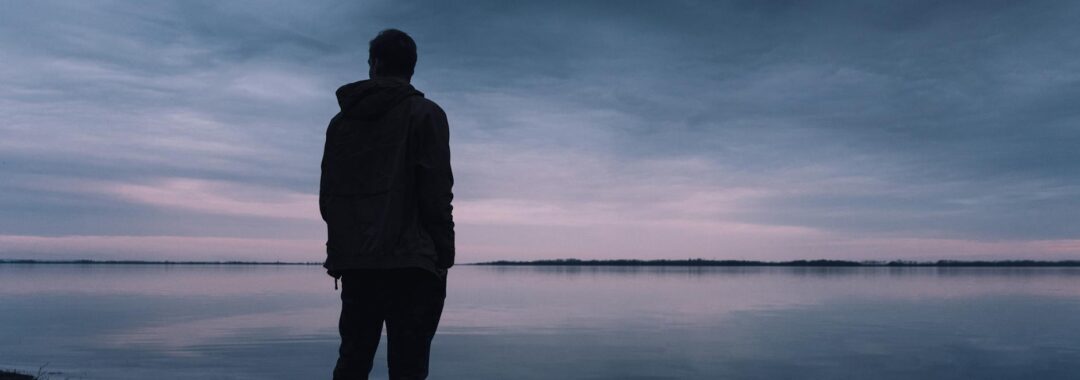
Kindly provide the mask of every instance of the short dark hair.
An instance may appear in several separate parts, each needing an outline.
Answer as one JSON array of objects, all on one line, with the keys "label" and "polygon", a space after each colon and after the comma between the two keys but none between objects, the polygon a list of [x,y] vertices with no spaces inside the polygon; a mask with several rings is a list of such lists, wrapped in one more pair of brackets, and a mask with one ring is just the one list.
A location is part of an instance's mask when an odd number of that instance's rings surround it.
[{"label": "short dark hair", "polygon": [[369,44],[369,59],[379,61],[378,74],[388,76],[397,76],[409,78],[413,75],[417,57],[417,49],[414,40],[406,33],[396,29],[387,29],[380,32]]}]

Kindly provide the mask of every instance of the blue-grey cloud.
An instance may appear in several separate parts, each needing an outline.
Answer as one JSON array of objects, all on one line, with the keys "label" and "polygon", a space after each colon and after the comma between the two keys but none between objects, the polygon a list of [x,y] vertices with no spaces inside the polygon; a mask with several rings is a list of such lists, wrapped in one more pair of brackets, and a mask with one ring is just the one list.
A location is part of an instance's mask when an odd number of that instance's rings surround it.
[{"label": "blue-grey cloud", "polygon": [[[380,29],[397,26],[415,36],[421,50],[415,85],[446,108],[452,123],[458,196],[466,246],[512,255],[589,254],[633,231],[639,238],[637,255],[706,255],[730,244],[744,250],[713,255],[801,256],[780,251],[807,247],[805,231],[815,232],[816,255],[829,255],[823,241],[919,239],[984,242],[1073,241],[1080,238],[1080,74],[1080,43],[1075,38],[1080,7],[1070,2],[1014,3],[724,1],[720,2],[318,2],[305,4],[183,1],[93,3],[38,2],[5,4],[0,15],[0,177],[0,236],[108,235],[321,238],[319,221],[274,214],[214,214],[193,204],[148,199],[192,185],[203,198],[251,211],[264,188],[291,202],[316,191],[323,128],[336,109],[333,91],[338,85],[366,77],[366,42]],[[745,239],[787,235],[791,243],[775,246],[738,243],[738,226],[754,226]],[[567,229],[580,232],[579,239],[543,245]],[[873,256],[881,247],[860,243],[857,254]],[[699,223],[713,223],[699,233],[684,230]],[[688,224],[646,227],[671,220]]]}]

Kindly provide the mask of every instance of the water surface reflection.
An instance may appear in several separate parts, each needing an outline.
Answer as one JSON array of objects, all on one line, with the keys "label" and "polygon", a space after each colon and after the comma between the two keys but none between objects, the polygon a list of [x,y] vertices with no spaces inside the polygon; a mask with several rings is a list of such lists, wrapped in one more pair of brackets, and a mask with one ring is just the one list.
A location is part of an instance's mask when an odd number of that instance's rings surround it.
[{"label": "water surface reflection", "polygon": [[[590,379],[799,378],[1070,378],[1080,367],[1080,291],[1080,268],[788,268],[760,267],[461,267],[452,270],[446,311],[433,353],[434,378],[506,379],[586,378]],[[33,369],[44,362],[70,376],[97,379],[183,378],[286,379],[325,377],[335,360],[337,295],[320,267],[68,265],[0,265],[0,354],[0,366]],[[378,367],[372,378],[385,378],[385,367]]]}]

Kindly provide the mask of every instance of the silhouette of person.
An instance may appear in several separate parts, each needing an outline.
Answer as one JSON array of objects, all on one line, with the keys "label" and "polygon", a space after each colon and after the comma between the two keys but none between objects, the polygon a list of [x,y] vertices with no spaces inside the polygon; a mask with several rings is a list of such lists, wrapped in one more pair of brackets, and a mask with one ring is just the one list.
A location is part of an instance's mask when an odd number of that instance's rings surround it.
[{"label": "silhouette of person", "polygon": [[320,185],[320,212],[328,227],[327,256],[324,266],[337,283],[340,278],[342,307],[339,322],[341,342],[333,379],[368,379],[385,321],[388,339],[388,364],[390,379],[424,379],[428,376],[430,348],[444,306],[447,270],[454,264],[455,250],[451,200],[453,180],[450,162],[448,121],[442,109],[410,84],[417,58],[416,45],[412,38],[400,30],[388,29],[379,33],[369,44],[369,79],[344,85],[336,91],[340,111],[330,122],[326,134]]}]

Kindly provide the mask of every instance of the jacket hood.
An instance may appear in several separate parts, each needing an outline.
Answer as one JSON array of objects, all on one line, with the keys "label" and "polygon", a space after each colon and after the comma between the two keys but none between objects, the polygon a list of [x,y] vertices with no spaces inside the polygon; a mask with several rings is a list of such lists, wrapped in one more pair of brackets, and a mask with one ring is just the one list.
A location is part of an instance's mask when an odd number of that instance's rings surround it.
[{"label": "jacket hood", "polygon": [[390,78],[378,78],[350,83],[340,87],[336,92],[337,99],[342,113],[371,120],[380,118],[395,106],[407,98],[415,95],[422,96],[424,95],[406,82]]}]

